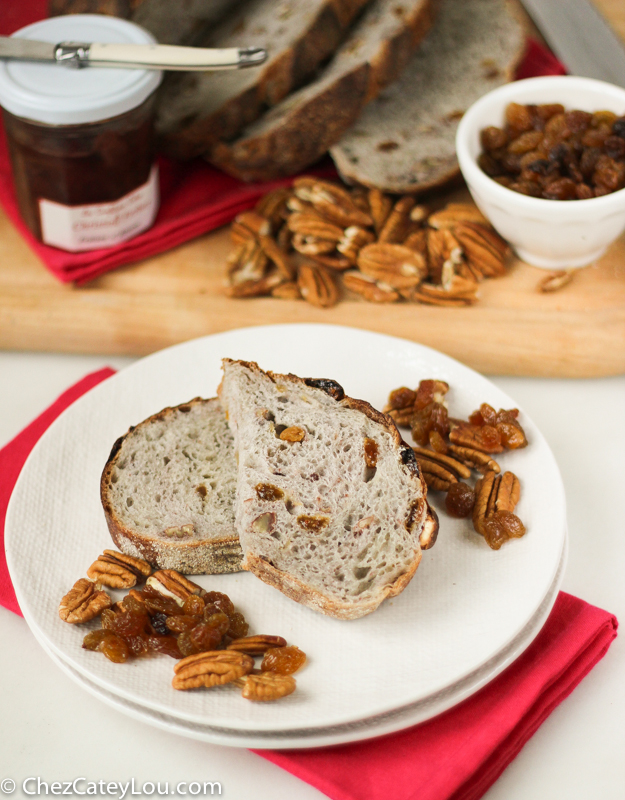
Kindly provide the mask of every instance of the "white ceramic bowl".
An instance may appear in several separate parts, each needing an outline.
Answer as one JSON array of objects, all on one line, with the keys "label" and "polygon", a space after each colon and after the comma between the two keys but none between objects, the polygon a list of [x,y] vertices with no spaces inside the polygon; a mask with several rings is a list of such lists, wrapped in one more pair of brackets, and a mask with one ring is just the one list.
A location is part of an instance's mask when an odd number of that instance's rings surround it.
[{"label": "white ceramic bowl", "polygon": [[526,104],[561,103],[567,110],[578,109],[588,111],[609,110],[621,116],[625,114],[625,90],[612,84],[590,79],[570,76],[532,78],[507,84],[485,95],[470,107],[461,120],[456,136],[456,147],[460,168],[475,202],[501,235],[512,244],[521,259],[535,266],[550,269],[583,267],[598,259],[625,228],[625,189],[600,197],[585,200],[561,201],[530,197],[507,189],[486,175],[476,163],[481,150],[480,131],[487,126],[503,126],[505,107],[511,102]]}]

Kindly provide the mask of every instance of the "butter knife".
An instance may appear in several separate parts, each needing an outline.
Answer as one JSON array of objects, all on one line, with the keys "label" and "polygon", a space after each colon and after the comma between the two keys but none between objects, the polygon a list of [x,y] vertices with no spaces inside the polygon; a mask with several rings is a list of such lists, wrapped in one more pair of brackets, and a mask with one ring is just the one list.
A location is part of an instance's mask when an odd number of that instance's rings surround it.
[{"label": "butter knife", "polygon": [[0,37],[0,58],[62,64],[74,67],[85,67],[89,66],[183,71],[225,70],[258,66],[267,59],[266,49],[256,47],[219,49],[152,44],[62,42],[57,44],[17,37]]},{"label": "butter knife", "polygon": [[565,65],[572,74],[601,80],[625,87],[625,46],[593,4],[587,0],[521,0],[523,5],[555,54]]}]

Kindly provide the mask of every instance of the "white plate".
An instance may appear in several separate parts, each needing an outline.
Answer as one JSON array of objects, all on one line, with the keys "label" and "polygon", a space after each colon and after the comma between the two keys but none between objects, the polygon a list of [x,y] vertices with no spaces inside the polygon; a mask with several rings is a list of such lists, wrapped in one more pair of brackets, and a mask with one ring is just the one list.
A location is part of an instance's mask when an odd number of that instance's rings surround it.
[{"label": "white plate", "polygon": [[215,744],[250,748],[285,749],[321,747],[366,739],[392,733],[428,720],[452,707],[471,695],[493,679],[519,656],[539,633],[554,605],[564,573],[567,557],[567,542],[565,541],[560,564],[551,588],[536,613],[517,637],[490,661],[457,683],[416,703],[389,713],[342,726],[335,726],[327,729],[280,732],[241,733],[219,729],[209,724],[191,723],[144,707],[106,691],[79,673],[42,643],[47,653],[66,674],[88,692],[112,707],[133,718],[175,734]]},{"label": "white plate", "polygon": [[304,649],[310,661],[298,678],[298,692],[277,704],[259,705],[245,702],[229,687],[199,692],[175,692],[171,687],[172,661],[165,657],[116,665],[80,647],[83,631],[58,620],[58,600],[110,542],[99,500],[99,476],[114,440],[129,427],[163,407],[216,392],[222,356],[258,361],[264,368],[338,380],[348,393],[382,407],[390,389],[431,377],[447,380],[453,388],[448,397],[453,415],[465,416],[485,401],[496,407],[513,407],[515,402],[484,378],[442,354],[411,342],[336,326],[294,325],[244,329],[192,341],[150,356],[104,382],[74,404],[52,425],[32,452],[15,487],[7,515],[6,544],[8,562],[20,605],[36,636],[71,667],[104,690],[138,705],[186,722],[218,728],[238,736],[311,732],[355,723],[416,704],[451,688],[490,662],[515,640],[536,614],[552,586],[560,562],[566,529],[564,491],[554,457],[536,426],[522,413],[530,447],[500,457],[501,467],[512,469],[521,479],[522,497],[517,510],[529,530],[526,536],[494,552],[473,531],[470,523],[442,517],[442,530],[436,546],[425,554],[414,579],[404,592],[367,617],[351,622],[332,619],[296,604],[248,574],[202,577],[198,582],[229,594],[246,615],[254,631],[281,634]]}]

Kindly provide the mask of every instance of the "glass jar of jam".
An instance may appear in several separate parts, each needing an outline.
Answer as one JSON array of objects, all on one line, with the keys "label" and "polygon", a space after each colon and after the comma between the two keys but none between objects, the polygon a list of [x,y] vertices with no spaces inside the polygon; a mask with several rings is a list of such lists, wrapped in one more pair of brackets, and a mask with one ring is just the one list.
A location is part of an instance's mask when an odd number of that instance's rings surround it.
[{"label": "glass jar of jam", "polygon": [[[91,67],[76,69],[62,65],[5,61],[0,63],[0,102],[11,159],[18,205],[25,223],[40,242],[71,251],[83,251],[110,247],[133,237],[151,227],[158,209],[158,175],[154,161],[153,128],[155,93],[163,74],[157,71]],[[44,20],[22,29],[13,35],[56,43],[63,41],[153,43],[153,37],[140,27],[124,20],[98,15],[69,15]]]}]

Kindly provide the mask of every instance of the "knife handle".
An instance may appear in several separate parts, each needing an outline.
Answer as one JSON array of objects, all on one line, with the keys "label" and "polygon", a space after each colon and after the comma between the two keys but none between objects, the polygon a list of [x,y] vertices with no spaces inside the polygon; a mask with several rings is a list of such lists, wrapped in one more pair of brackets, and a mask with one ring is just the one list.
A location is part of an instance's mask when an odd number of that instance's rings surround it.
[{"label": "knife handle", "polygon": [[168,45],[138,45],[122,43],[92,43],[89,47],[86,63],[93,66],[141,67],[151,69],[194,71],[239,68],[261,64],[266,58],[266,51],[261,48],[230,48],[218,49],[187,47]]}]

